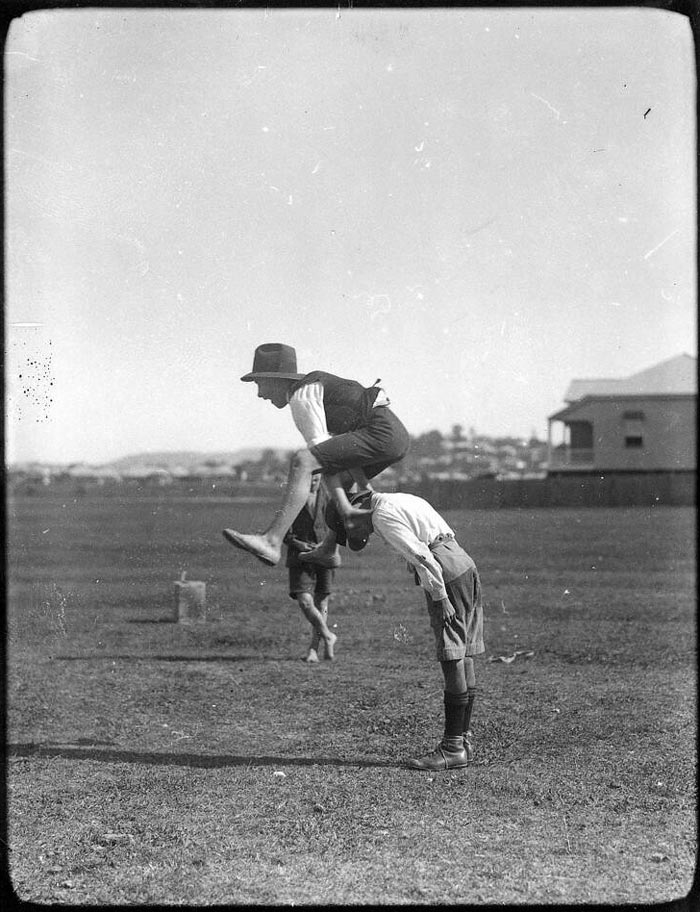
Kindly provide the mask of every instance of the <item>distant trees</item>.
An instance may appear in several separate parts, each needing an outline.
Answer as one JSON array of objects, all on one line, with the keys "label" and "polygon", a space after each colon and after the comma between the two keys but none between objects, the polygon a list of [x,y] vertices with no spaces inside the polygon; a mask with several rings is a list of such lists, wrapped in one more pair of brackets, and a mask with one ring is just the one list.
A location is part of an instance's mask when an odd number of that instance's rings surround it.
[{"label": "distant trees", "polygon": [[289,467],[289,460],[291,453],[271,448],[265,448],[257,459],[248,459],[238,465],[237,470],[239,476],[250,482],[271,482],[280,483],[286,480]]},{"label": "distant trees", "polygon": [[443,454],[444,446],[444,439],[442,433],[438,430],[432,430],[421,434],[417,437],[412,439],[411,446],[411,451],[415,456],[435,459]]},{"label": "distant trees", "polygon": [[460,424],[454,424],[452,427],[450,437],[450,441],[453,445],[461,443],[466,441],[463,431],[463,426]]}]

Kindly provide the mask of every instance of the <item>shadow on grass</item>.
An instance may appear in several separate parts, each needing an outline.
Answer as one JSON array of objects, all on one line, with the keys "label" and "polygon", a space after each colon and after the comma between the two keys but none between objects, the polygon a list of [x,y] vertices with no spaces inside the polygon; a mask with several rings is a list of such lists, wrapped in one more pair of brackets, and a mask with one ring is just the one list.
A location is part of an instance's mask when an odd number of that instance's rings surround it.
[{"label": "shadow on grass", "polygon": [[128,618],[126,623],[135,624],[168,624],[173,625],[177,623],[176,619],[172,617],[161,617],[159,618]]},{"label": "shadow on grass", "polygon": [[7,758],[46,758],[131,763],[158,766],[178,766],[198,768],[217,768],[241,766],[247,767],[322,766],[361,768],[389,768],[398,766],[396,762],[373,760],[347,760],[325,757],[289,757],[220,755],[208,755],[188,753],[165,753],[122,750],[106,750],[67,745],[26,743],[8,744]]},{"label": "shadow on grass", "polygon": [[83,655],[57,655],[53,658],[57,661],[83,661],[106,660],[145,661],[180,662],[235,662],[246,661],[269,662],[290,662],[307,664],[301,659],[288,656],[236,655],[169,655],[147,654],[119,654],[87,653]]}]

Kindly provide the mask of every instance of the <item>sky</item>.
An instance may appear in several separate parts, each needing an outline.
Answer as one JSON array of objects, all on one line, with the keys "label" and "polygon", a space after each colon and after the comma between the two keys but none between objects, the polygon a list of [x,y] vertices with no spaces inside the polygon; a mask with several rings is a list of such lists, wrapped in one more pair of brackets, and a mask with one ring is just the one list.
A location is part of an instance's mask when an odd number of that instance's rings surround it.
[{"label": "sky", "polygon": [[559,410],[572,378],[625,377],[683,353],[697,355],[695,129],[695,73],[691,25],[680,14],[645,8],[398,9],[94,9],[36,10],[12,21],[5,43],[5,370],[6,462],[102,462],[149,451],[233,451],[245,447],[299,447],[304,444],[288,412],[256,398],[256,385],[240,382],[261,342],[283,342],[296,347],[299,372],[321,369],[371,385],[378,377],[411,434],[460,425],[491,436],[547,436],[548,416]]}]

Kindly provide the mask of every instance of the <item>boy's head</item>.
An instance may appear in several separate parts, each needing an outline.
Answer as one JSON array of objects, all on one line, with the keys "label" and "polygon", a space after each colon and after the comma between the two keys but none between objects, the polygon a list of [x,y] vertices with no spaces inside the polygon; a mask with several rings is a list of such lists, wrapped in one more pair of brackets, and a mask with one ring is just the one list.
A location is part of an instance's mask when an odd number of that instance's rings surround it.
[{"label": "boy's head", "polygon": [[[348,518],[344,523],[348,547],[354,551],[361,551],[366,545],[370,536],[374,530],[372,520],[372,513],[368,512],[360,516],[353,516]],[[371,492],[364,492],[351,499],[352,505],[360,508],[369,510],[371,503]]]},{"label": "boy's head", "polygon": [[296,355],[294,348],[280,343],[267,343],[257,347],[254,355],[253,370],[241,377],[242,381],[247,382],[256,381],[258,388],[258,397],[271,401],[273,405],[281,409],[287,405],[289,391],[295,382],[302,379],[304,375],[297,372]]},{"label": "boy's head", "polygon": [[260,378],[255,381],[258,388],[258,397],[269,401],[280,410],[288,404],[288,394],[291,387],[295,381],[282,378]]}]

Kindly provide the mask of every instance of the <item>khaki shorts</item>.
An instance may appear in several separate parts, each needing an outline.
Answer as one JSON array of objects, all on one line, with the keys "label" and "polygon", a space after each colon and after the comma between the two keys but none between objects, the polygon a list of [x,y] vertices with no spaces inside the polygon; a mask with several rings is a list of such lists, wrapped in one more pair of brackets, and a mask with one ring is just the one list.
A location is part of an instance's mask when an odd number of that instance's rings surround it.
[{"label": "khaki shorts", "polygon": [[324,474],[336,474],[352,468],[361,468],[367,478],[372,478],[404,457],[409,447],[410,439],[406,428],[387,406],[379,406],[371,409],[366,425],[354,431],[339,434],[309,448],[321,465],[320,472]]},{"label": "khaki shorts", "polygon": [[289,580],[289,597],[296,600],[301,593],[308,593],[320,600],[331,594],[334,575],[333,569],[314,566],[306,562],[298,561],[289,566],[288,570]]},{"label": "khaki shorts", "polygon": [[432,629],[435,637],[438,661],[457,660],[484,652],[483,631],[483,610],[480,577],[473,561],[455,540],[449,539],[431,547],[431,551],[442,568],[448,597],[455,610],[455,616],[449,624],[443,624],[441,607],[426,594],[426,600]]}]

